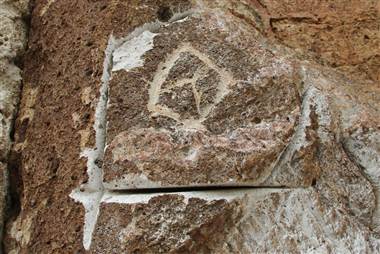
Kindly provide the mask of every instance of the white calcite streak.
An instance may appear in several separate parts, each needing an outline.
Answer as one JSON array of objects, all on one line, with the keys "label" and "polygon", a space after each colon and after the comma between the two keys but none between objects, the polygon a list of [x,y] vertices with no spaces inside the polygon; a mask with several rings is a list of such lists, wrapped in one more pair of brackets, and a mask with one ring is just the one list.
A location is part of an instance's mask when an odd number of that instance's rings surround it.
[{"label": "white calcite streak", "polygon": [[129,194],[119,193],[107,192],[103,195],[102,202],[107,203],[133,204],[136,203],[147,203],[151,198],[164,195],[178,195],[184,197],[185,203],[188,203],[189,198],[196,198],[208,201],[220,200],[224,200],[229,201],[236,199],[240,199],[247,195],[248,195],[252,198],[256,198],[257,199],[271,193],[276,193],[285,191],[291,189],[281,188],[272,188],[248,189],[241,188],[243,189],[226,189],[198,191],[188,191],[174,192],[160,193],[159,191],[156,193],[145,194],[141,193],[137,194]]},{"label": "white calcite streak", "polygon": [[113,52],[113,66],[112,71],[118,71],[123,69],[127,71],[140,66],[143,66],[144,62],[142,56],[149,50],[153,48],[153,39],[157,34],[153,33],[149,31],[144,31],[139,35],[125,42]]},{"label": "white calcite streak", "polygon": [[[233,223],[235,228],[226,233],[225,243],[230,243],[228,247],[246,253],[260,253],[270,248],[278,250],[293,250],[295,241],[300,246],[298,251],[312,253],[329,252],[332,245],[338,253],[367,252],[371,247],[365,243],[368,230],[365,225],[358,222],[342,207],[338,209],[321,198],[316,186],[283,188],[281,179],[285,167],[302,159],[303,151],[312,146],[314,141],[309,132],[316,120],[318,124],[316,132],[318,141],[322,143],[335,142],[330,132],[334,120],[326,92],[306,75],[307,71],[303,72],[302,106],[293,108],[291,116],[301,112],[297,127],[285,149],[281,148],[281,156],[263,171],[255,184],[237,183],[232,179],[214,185],[209,181],[202,184],[173,185],[169,188],[161,181],[153,182],[142,172],[125,174],[115,180],[104,183],[102,164],[106,148],[107,126],[108,86],[114,72],[129,72],[136,68],[144,66],[144,57],[147,52],[155,48],[154,38],[159,35],[158,28],[177,22],[188,22],[188,14],[181,15],[177,14],[169,23],[162,23],[158,21],[141,26],[125,38],[115,39],[111,34],[105,54],[102,82],[96,108],[94,125],[96,144],[94,148],[85,149],[80,155],[87,158],[87,166],[88,182],[73,190],[69,196],[84,206],[85,211],[83,245],[86,250],[91,250],[98,240],[94,229],[102,226],[100,207],[109,204],[147,204],[154,206],[152,199],[169,195],[183,198],[183,207],[193,208],[192,199],[197,198],[206,201],[207,205],[213,204],[215,200],[226,200],[232,208],[236,205],[243,215]],[[231,94],[238,83],[231,72],[220,67],[211,56],[204,53],[189,43],[184,42],[167,54],[150,81],[146,81],[149,86],[147,108],[153,116],[164,116],[181,124],[182,128],[190,132],[207,129],[203,124],[218,104]],[[213,71],[220,79],[215,87],[215,95],[205,109],[201,110],[201,94],[196,88],[196,82],[203,77],[201,72],[194,71],[193,76],[183,78],[171,86],[164,86],[172,69],[179,66],[178,61],[184,53],[197,58],[207,70]],[[255,136],[264,135],[266,129],[276,128],[264,119],[259,119],[254,132],[228,131],[229,137],[217,136],[205,145],[216,146],[221,149],[235,149],[241,153],[263,148],[255,146]],[[188,84],[192,86],[191,94],[194,98],[199,118],[184,117],[161,102],[163,95],[173,88],[181,88]],[[380,174],[378,173],[379,157],[376,150],[364,146],[360,140],[348,140],[345,145],[372,180],[378,194]],[[292,65],[282,58],[266,68],[262,68],[253,80],[255,84],[272,75],[291,75],[294,71]],[[137,161],[139,151],[115,145],[113,157],[126,161]],[[203,141],[198,134],[199,145],[183,151],[183,161],[190,164],[197,161]],[[127,227],[114,224],[121,236],[120,241],[128,240],[126,235],[138,232],[134,225],[137,219],[145,220],[144,214],[143,218],[133,218]],[[159,214],[167,211],[153,211],[162,222],[162,228],[156,229],[157,236],[151,237],[156,239],[170,231],[165,217]],[[144,158],[150,159],[162,149],[158,146],[146,151]],[[249,142],[242,142],[237,138],[242,133],[250,137]],[[130,144],[129,140],[119,133],[121,140],[120,144]],[[266,149],[271,146],[270,140],[262,139]],[[173,216],[178,216],[179,223],[183,218],[176,210]],[[233,243],[248,243],[244,246],[233,247]],[[137,132],[136,136],[140,147],[143,142]],[[378,250],[380,244],[376,238],[374,245]],[[379,137],[372,137],[375,144],[379,143]],[[164,131],[160,130],[160,139],[164,140]],[[272,177],[276,180],[266,185],[267,180]],[[344,228],[348,222],[354,230]],[[294,122],[293,117],[288,117],[286,122]],[[374,218],[380,217],[378,207]],[[234,140],[236,148],[232,147],[230,140]],[[132,135],[134,130],[129,129],[127,135]],[[375,226],[379,227],[379,221],[374,219]],[[240,158],[236,158],[232,163],[239,163]],[[252,156],[252,164],[257,163]],[[256,92],[261,91],[259,85]],[[168,156],[169,160],[176,159]],[[154,226],[159,223],[153,221]],[[106,217],[107,224],[110,220]]]},{"label": "white calcite streak", "polygon": [[112,67],[112,54],[116,47],[116,43],[114,37],[111,35],[106,49],[102,79],[102,84],[100,88],[100,95],[95,113],[95,120],[94,127],[96,135],[96,147],[92,149],[87,149],[80,154],[87,159],[87,173],[89,178],[88,183],[83,185],[72,192],[70,197],[83,204],[85,208],[85,218],[83,238],[83,242],[85,249],[89,250],[91,243],[91,237],[95,227],[97,218],[99,211],[99,206],[103,193],[103,186],[102,182],[103,176],[103,172],[98,164],[102,161],[105,147],[106,121],[106,111],[108,99],[108,85],[110,78],[110,70]]},{"label": "white calcite streak", "polygon": [[94,126],[96,143],[95,148],[89,148],[82,151],[81,156],[87,158],[87,166],[88,182],[73,190],[69,196],[76,201],[82,203],[85,209],[85,215],[83,239],[83,245],[86,250],[90,249],[93,231],[94,231],[99,213],[100,204],[107,187],[113,186],[103,186],[103,172],[101,166],[105,149],[107,121],[108,91],[108,86],[112,76],[112,71],[124,70],[128,71],[134,68],[144,65],[143,55],[149,50],[153,48],[153,40],[156,34],[152,32],[158,28],[163,24],[157,20],[156,22],[148,23],[134,30],[129,36],[119,39],[115,39],[113,35],[110,36],[107,47],[105,51],[105,58],[103,64],[103,72],[101,80],[100,94],[95,111],[95,121]]}]

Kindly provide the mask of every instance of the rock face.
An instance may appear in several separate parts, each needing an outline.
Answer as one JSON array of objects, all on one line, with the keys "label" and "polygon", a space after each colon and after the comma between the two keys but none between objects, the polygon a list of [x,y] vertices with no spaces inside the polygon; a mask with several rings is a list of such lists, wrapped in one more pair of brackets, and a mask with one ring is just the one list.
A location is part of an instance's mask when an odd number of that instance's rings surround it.
[{"label": "rock face", "polygon": [[282,1],[260,0],[253,0],[245,2],[245,10],[243,15],[236,11],[231,3],[231,12],[239,13],[242,18],[254,16],[256,21],[253,25],[269,36],[275,37],[288,46],[300,52],[308,52],[311,57],[322,64],[343,72],[352,78],[370,79],[378,83],[380,79],[379,73],[380,57],[373,49],[380,48],[380,32],[378,26],[380,19],[379,15],[380,5],[378,1],[359,0],[355,1],[315,1],[311,0],[303,1],[298,0]]},{"label": "rock face", "polygon": [[13,135],[13,123],[16,116],[17,108],[19,101],[21,86],[21,72],[16,63],[20,63],[20,58],[22,57],[26,43],[26,27],[22,18],[26,16],[28,12],[27,1],[7,1],[1,0],[0,3],[0,239],[2,239],[4,224],[6,210],[12,205],[5,201],[9,199],[9,175],[15,175],[15,172],[8,172],[8,161]]},{"label": "rock face", "polygon": [[[286,5],[280,2],[247,0],[219,1],[204,0],[137,1],[63,1],[36,1],[32,16],[29,46],[24,63],[22,100],[15,127],[15,141],[9,163],[21,172],[22,179],[13,188],[20,190],[21,212],[7,221],[4,243],[5,253],[324,253],[380,253],[380,168],[380,89],[378,83],[378,4],[370,0],[346,9],[347,3],[326,3],[322,1],[287,1]],[[356,25],[360,31],[354,46],[340,53],[340,47]]]},{"label": "rock face", "polygon": [[[228,27],[209,28],[218,18],[206,12],[199,17],[187,16],[156,29],[149,29],[125,42],[113,51],[113,65],[108,86],[108,94],[106,148],[104,160],[104,179],[109,187],[125,189],[164,186],[220,185],[242,184],[261,185],[270,174],[275,163],[294,133],[300,114],[301,108],[296,78],[291,65],[269,56],[269,52],[253,38],[237,45],[231,40]],[[272,65],[278,66],[276,73],[266,73],[264,69]],[[296,185],[298,179],[288,179],[281,185]],[[244,35],[237,32],[235,40],[241,41]],[[145,59],[133,65],[135,57]],[[142,56],[136,56],[129,51],[138,51]],[[314,172],[304,172],[309,178]],[[300,178],[301,184],[310,180]],[[270,186],[276,183],[265,183]]]},{"label": "rock face", "polygon": [[343,212],[325,204],[314,190],[309,189],[295,190],[246,190],[239,193],[232,199],[228,192],[220,193],[216,195],[206,192],[204,197],[192,194],[168,194],[153,197],[149,196],[140,197],[140,203],[128,203],[129,197],[114,197],[103,204],[101,208],[90,252],[95,253],[112,253],[116,252],[131,253],[267,253],[304,253],[312,251],[319,253],[376,253],[379,249],[379,240],[375,239],[368,228]]},{"label": "rock face", "polygon": [[3,229],[5,220],[6,202],[6,190],[7,186],[6,177],[5,171],[6,173],[6,168],[3,163],[0,163],[0,169],[2,174],[0,175],[0,179],[1,183],[0,186],[0,210],[1,208],[0,217],[0,222],[1,232],[0,237],[3,237]]}]

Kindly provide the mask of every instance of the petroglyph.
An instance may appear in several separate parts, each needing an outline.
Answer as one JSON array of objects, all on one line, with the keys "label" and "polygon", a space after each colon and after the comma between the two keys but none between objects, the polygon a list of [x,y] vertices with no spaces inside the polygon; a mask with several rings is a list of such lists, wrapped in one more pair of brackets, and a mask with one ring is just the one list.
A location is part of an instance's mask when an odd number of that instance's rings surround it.
[{"label": "petroglyph", "polygon": [[[158,22],[139,28],[124,40],[110,37],[105,59],[101,89],[95,116],[96,148],[85,150],[82,154],[87,157],[89,181],[73,191],[70,196],[85,206],[84,246],[87,250],[91,247],[92,234],[95,228],[102,203],[133,203],[144,202],[163,193],[181,195],[187,198],[201,198],[208,201],[243,197],[248,192],[252,195],[260,189],[269,193],[291,188],[309,187],[319,172],[314,166],[315,127],[312,96],[304,96],[303,103],[293,79],[292,67],[280,72],[276,66],[265,72],[249,67],[234,68],[239,64],[244,65],[242,58],[251,59],[241,50],[236,50],[230,45],[226,46],[227,52],[220,50],[221,41],[213,41],[207,46],[181,38],[170,48],[163,49],[170,39],[160,28]],[[251,76],[251,71],[257,71],[261,81],[247,79],[243,82],[235,77],[244,72]],[[294,178],[283,178],[284,170],[292,170]],[[210,193],[199,188],[203,187],[214,188]],[[297,164],[293,168],[292,159],[297,158]],[[183,25],[189,21],[185,20],[175,25]],[[241,187],[252,188],[244,192]],[[309,156],[301,156],[305,150]],[[237,191],[226,188],[241,188]],[[144,189],[149,189],[150,193],[144,193]],[[109,134],[113,127],[115,133]]]},{"label": "petroglyph", "polygon": [[[153,39],[156,35],[151,31],[156,29],[161,25],[149,24],[136,29],[133,36],[129,36],[124,39],[117,40],[111,34],[105,54],[102,82],[95,115],[94,129],[96,133],[96,146],[92,149],[85,149],[80,156],[87,157],[87,173],[89,177],[88,183],[83,184],[71,192],[70,197],[77,201],[82,203],[85,209],[85,216],[83,238],[84,249],[89,250],[91,245],[92,236],[97,220],[101,203],[107,201],[114,196],[119,198],[120,194],[113,194],[112,189],[107,189],[111,186],[103,183],[103,170],[101,164],[104,154],[106,138],[106,119],[108,99],[108,85],[113,71],[118,71],[123,69],[127,71],[139,66],[143,66],[144,62],[141,58],[144,53],[153,47]],[[227,82],[219,84],[219,89],[214,100],[214,104],[219,103],[228,90],[228,85],[232,83],[231,75],[215,66],[207,57],[187,44],[178,50],[172,57],[175,62],[179,57],[182,52],[190,52],[198,57],[207,64],[209,68],[218,72]],[[200,106],[201,102],[201,95],[196,87],[196,83],[202,76],[203,72],[199,70],[190,81],[197,103],[201,119],[205,118],[211,109],[212,105],[205,107],[201,110]],[[166,78],[168,73],[158,73],[152,83],[152,90],[156,90],[158,93],[153,92],[148,107],[152,105],[153,111],[156,111],[156,104],[160,94],[160,90],[161,86],[160,81]],[[209,200],[220,199],[223,195],[223,191],[216,191],[214,196],[210,195],[207,196]],[[141,195],[141,198],[135,198],[139,196],[131,196],[131,201],[145,200],[147,195]],[[187,80],[183,80],[176,85],[180,88]],[[127,195],[122,195],[127,203],[129,199]],[[107,198],[103,200],[104,193],[107,193]],[[184,123],[191,122],[191,119],[183,121]],[[163,63],[166,67],[171,61]],[[237,196],[242,195],[241,191],[236,193]],[[158,193],[153,196],[158,196],[162,194]],[[195,122],[200,123],[199,118]],[[177,117],[173,119],[181,119]],[[195,196],[199,195],[195,192]],[[136,52],[136,47],[139,48]]]},{"label": "petroglyph", "polygon": [[[210,58],[193,47],[189,44],[184,44],[175,50],[164,62],[160,64],[152,82],[150,84],[148,108],[153,115],[160,115],[168,117],[182,124],[185,128],[204,129],[202,123],[207,117],[211,111],[217,104],[221,102],[225,95],[229,93],[230,87],[237,83],[230,72],[220,68],[214,64]],[[180,65],[182,60],[189,56],[197,58],[200,63],[193,72],[187,77],[175,80],[174,83],[164,86],[171,72],[176,65]],[[208,91],[203,87],[201,81],[210,77],[214,73],[217,75],[210,81],[215,83],[208,83],[207,86],[214,86],[215,94],[207,94]],[[187,101],[188,99],[190,102],[182,108],[174,102],[170,103],[170,99],[174,99],[175,96],[177,100]],[[189,114],[188,110],[191,110],[192,106],[195,110],[195,114]],[[161,99],[166,95],[169,97],[166,102]],[[186,93],[186,89],[190,90]],[[206,101],[210,103],[203,103]]]}]

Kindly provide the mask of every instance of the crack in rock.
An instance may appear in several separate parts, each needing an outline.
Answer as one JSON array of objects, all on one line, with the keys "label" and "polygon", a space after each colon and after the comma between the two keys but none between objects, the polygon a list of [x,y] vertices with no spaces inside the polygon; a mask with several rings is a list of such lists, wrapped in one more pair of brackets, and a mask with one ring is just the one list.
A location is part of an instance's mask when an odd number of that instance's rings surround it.
[{"label": "crack in rock", "polygon": [[[153,38],[157,34],[153,33],[163,25],[169,25],[169,24],[156,21],[151,23],[147,23],[142,26],[137,28],[125,38],[115,39],[111,33],[105,53],[105,57],[103,65],[103,73],[101,79],[100,96],[99,96],[95,112],[95,119],[94,126],[96,143],[95,148],[88,148],[83,151],[80,156],[87,158],[87,166],[88,182],[73,190],[69,196],[76,201],[82,203],[85,209],[83,244],[85,249],[89,250],[91,244],[92,236],[96,223],[99,212],[99,208],[106,190],[103,184],[103,171],[101,167],[103,159],[106,141],[107,116],[108,94],[108,85],[112,77],[111,72],[123,69],[127,71],[143,65],[142,55],[153,47]],[[175,14],[169,22],[177,22],[182,20],[192,14],[192,12]]]},{"label": "crack in rock", "polygon": [[[269,193],[278,192],[291,189],[280,186],[275,187],[261,186],[213,185],[215,186],[190,186],[169,188],[141,189],[134,192],[124,191],[126,190],[117,191],[113,190],[108,186],[103,183],[103,171],[101,166],[106,146],[107,112],[109,83],[112,78],[112,72],[122,70],[129,71],[133,69],[144,65],[143,55],[149,50],[153,48],[153,40],[157,33],[154,33],[162,26],[166,26],[174,22],[183,22],[192,12],[176,14],[170,19],[169,23],[163,23],[158,21],[146,24],[136,29],[125,38],[117,39],[111,34],[105,52],[105,56],[103,68],[103,74],[101,79],[100,94],[95,111],[95,120],[94,125],[96,144],[94,148],[87,148],[81,153],[81,157],[87,157],[87,166],[88,182],[73,190],[69,196],[84,206],[85,212],[83,239],[83,245],[86,250],[90,249],[93,234],[98,218],[101,203],[121,203],[125,204],[134,203],[146,203],[153,197],[157,196],[174,194],[184,196],[186,201],[190,198],[197,198],[209,201],[222,199],[227,200],[231,200],[237,198],[241,198],[248,193]],[[174,60],[183,50],[190,51],[202,59],[205,63],[209,63],[208,58],[188,45],[184,45],[184,48],[177,49],[177,55],[174,53]],[[226,82],[233,82],[232,78],[226,73],[211,64],[212,68],[222,72],[222,76]],[[228,86],[222,85],[218,94],[217,102],[222,100]],[[155,104],[154,98],[147,107],[155,108]],[[159,95],[153,93],[153,97]]]}]

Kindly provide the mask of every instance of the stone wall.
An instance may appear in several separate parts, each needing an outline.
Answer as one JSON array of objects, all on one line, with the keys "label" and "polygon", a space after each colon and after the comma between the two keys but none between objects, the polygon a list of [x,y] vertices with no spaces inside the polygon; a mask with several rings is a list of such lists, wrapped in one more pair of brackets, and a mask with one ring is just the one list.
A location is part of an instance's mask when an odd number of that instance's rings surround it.
[{"label": "stone wall", "polygon": [[[244,0],[225,0],[65,1],[34,1],[28,47],[24,60],[15,57],[22,55],[23,43],[4,60],[23,64],[23,85],[21,102],[13,131],[12,122],[17,109],[20,84],[19,68],[12,78],[16,87],[5,127],[4,155],[0,168],[8,167],[12,175],[10,189],[19,208],[8,216],[3,242],[5,253],[370,253],[380,252],[380,183],[380,104],[378,40],[379,4],[375,1],[286,1]],[[14,144],[9,152],[13,132]]]}]

